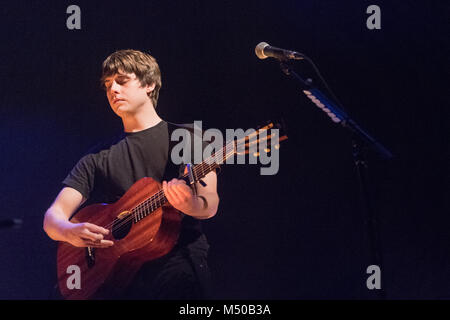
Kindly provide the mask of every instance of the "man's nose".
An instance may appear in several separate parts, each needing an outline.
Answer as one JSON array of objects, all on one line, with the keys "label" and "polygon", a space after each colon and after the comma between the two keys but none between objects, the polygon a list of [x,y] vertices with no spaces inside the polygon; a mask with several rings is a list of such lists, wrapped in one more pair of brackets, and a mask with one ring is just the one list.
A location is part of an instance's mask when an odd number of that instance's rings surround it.
[{"label": "man's nose", "polygon": [[111,92],[119,92],[120,88],[120,85],[115,81],[113,81],[110,88]]}]

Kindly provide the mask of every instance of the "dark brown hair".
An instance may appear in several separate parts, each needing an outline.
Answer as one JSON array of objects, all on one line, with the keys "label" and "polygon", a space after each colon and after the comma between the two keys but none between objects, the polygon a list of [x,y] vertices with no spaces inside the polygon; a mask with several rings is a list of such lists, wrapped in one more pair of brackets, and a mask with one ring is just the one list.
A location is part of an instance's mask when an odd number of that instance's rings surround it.
[{"label": "dark brown hair", "polygon": [[134,73],[142,86],[155,84],[155,88],[148,95],[152,101],[154,107],[156,107],[159,95],[159,91],[162,85],[160,70],[155,58],[149,54],[136,50],[129,49],[125,50],[120,50],[113,53],[106,58],[102,66],[102,72],[101,83],[104,88],[104,82],[106,78],[119,73]]}]

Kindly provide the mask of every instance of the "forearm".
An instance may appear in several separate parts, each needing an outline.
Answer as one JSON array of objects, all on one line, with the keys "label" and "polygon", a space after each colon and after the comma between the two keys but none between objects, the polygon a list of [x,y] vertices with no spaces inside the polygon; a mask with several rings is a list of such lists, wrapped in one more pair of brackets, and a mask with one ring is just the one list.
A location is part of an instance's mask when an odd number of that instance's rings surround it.
[{"label": "forearm", "polygon": [[203,193],[199,193],[198,196],[195,196],[194,204],[191,209],[186,210],[184,213],[198,219],[208,219],[214,216],[217,212],[218,207],[219,203],[219,198],[217,193],[209,192],[205,192]]},{"label": "forearm", "polygon": [[44,230],[50,238],[56,241],[65,241],[66,239],[64,232],[71,224],[68,219],[64,212],[56,207],[50,207],[47,211],[44,218],[43,226]]}]

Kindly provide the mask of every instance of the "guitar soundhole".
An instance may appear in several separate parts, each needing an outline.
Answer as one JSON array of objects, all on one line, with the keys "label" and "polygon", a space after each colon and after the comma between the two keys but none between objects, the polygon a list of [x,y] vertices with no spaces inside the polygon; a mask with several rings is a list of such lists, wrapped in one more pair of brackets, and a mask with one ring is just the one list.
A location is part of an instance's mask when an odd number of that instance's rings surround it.
[{"label": "guitar soundhole", "polygon": [[129,232],[132,226],[133,219],[130,219],[125,217],[123,218],[116,218],[113,224],[112,230],[112,234],[115,239],[119,240],[125,237]]}]

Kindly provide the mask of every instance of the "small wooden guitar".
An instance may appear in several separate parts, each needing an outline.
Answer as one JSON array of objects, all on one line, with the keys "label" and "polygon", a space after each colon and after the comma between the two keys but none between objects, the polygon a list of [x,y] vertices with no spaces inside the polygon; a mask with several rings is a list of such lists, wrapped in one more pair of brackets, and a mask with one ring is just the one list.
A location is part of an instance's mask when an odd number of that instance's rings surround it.
[{"label": "small wooden guitar", "polygon": [[[156,259],[169,253],[176,244],[180,230],[182,215],[169,204],[162,189],[161,184],[149,177],[145,177],[134,183],[126,193],[116,202],[112,204],[93,204],[82,209],[73,216],[71,221],[76,223],[87,222],[104,227],[110,231],[104,239],[114,241],[114,245],[108,248],[76,247],[66,242],[59,242],[57,253],[57,267],[58,283],[61,294],[66,299],[95,299],[121,292],[130,282],[144,263]],[[280,141],[287,139],[287,135],[279,136],[281,126],[270,123],[245,137],[228,142],[225,146],[201,163],[191,167],[189,171],[181,177],[190,185],[200,182],[203,177],[210,172],[216,169],[230,157],[239,154],[257,153],[255,147],[261,140],[267,140],[266,145],[270,146],[275,137]],[[280,145],[274,145],[276,149]]]}]

